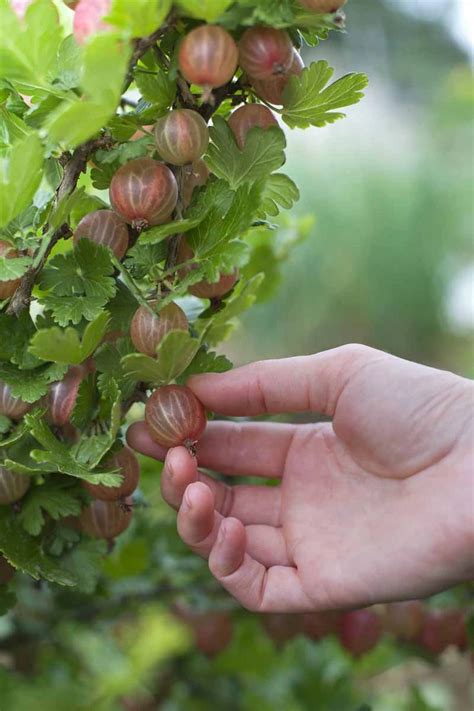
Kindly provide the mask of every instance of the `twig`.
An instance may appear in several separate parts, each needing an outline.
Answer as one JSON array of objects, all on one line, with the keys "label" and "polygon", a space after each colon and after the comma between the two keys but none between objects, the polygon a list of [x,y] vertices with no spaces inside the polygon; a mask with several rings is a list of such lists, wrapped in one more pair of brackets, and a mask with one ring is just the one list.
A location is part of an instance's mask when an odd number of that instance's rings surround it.
[{"label": "twig", "polygon": [[152,47],[153,47],[172,25],[174,21],[174,14],[171,12],[164,24],[149,36],[135,40],[134,44],[134,48],[122,89],[122,94],[125,93],[132,83],[134,70],[138,62],[145,53]]},{"label": "twig", "polygon": [[[165,267],[166,271],[172,270],[175,265],[177,264],[180,245],[183,234],[178,234],[171,237],[168,242],[168,252]],[[183,200],[183,196],[184,178],[185,176],[183,167],[175,167],[174,172],[178,186],[178,199],[174,215],[174,219],[181,220],[183,216],[184,207]]]}]

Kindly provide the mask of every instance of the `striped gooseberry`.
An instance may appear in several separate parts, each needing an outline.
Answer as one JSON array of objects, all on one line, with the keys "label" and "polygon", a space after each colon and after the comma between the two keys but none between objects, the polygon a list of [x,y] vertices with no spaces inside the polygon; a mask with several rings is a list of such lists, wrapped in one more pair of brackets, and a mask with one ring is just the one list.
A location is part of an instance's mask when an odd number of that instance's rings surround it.
[{"label": "striped gooseberry", "polygon": [[16,473],[9,470],[0,465],[0,504],[10,504],[19,501],[29,489],[31,481],[28,476]]},{"label": "striped gooseberry", "polygon": [[320,13],[334,13],[338,10],[345,4],[347,0],[298,0],[299,4],[304,8],[313,12]]},{"label": "striped gooseberry", "polygon": [[367,609],[363,609],[346,613],[343,617],[339,636],[343,647],[351,653],[355,658],[361,656],[375,648],[379,641],[382,635],[382,626],[380,618],[373,610]]},{"label": "striped gooseberry", "polygon": [[31,407],[31,404],[25,402],[19,398],[15,397],[12,395],[10,386],[0,380],[0,414],[1,414],[13,420],[19,420],[26,414]]},{"label": "striped gooseberry", "polygon": [[74,233],[73,243],[77,244],[80,239],[88,239],[96,243],[110,248],[118,260],[123,258],[128,248],[129,242],[129,234],[127,225],[116,213],[111,210],[97,210],[86,215],[79,223]]},{"label": "striped gooseberry", "polygon": [[189,326],[187,318],[183,311],[178,305],[173,302],[167,305],[158,313],[154,313],[150,310],[154,308],[158,302],[156,301],[150,303],[150,309],[140,306],[135,313],[131,322],[130,335],[135,348],[140,352],[152,357],[156,356],[157,347],[166,335],[173,330],[178,330],[187,331]]},{"label": "striped gooseberry", "polygon": [[205,96],[209,95],[210,91],[227,83],[233,78],[238,62],[238,48],[231,35],[222,27],[214,25],[201,25],[186,35],[180,45],[178,59],[180,71],[188,82],[203,87],[205,91]]},{"label": "striped gooseberry", "polygon": [[52,423],[61,427],[69,423],[70,418],[75,406],[80,385],[82,381],[87,375],[87,368],[84,364],[80,366],[71,366],[61,381],[54,383],[50,386],[48,397],[48,414]]},{"label": "striped gooseberry", "polygon": [[293,57],[291,66],[286,75],[269,80],[259,80],[249,76],[249,80],[256,95],[260,98],[272,104],[279,105],[283,105],[284,102],[283,95],[284,90],[291,76],[300,76],[304,68],[304,64],[299,53],[293,48]]},{"label": "striped gooseberry", "polygon": [[[226,295],[234,286],[240,277],[237,268],[233,273],[221,275],[218,281],[214,282],[202,281],[192,285],[188,289],[189,293],[199,298],[218,299]],[[180,242],[178,253],[178,264],[183,264],[193,259],[194,254],[184,237]],[[191,263],[181,268],[178,272],[180,278],[184,278],[189,271],[198,267]]]},{"label": "striped gooseberry", "polygon": [[109,194],[113,209],[127,222],[139,231],[150,225],[157,225],[169,220],[176,205],[178,197],[178,187],[175,177],[171,171],[165,164],[149,158],[141,158],[130,161],[117,170],[111,181]]},{"label": "striped gooseberry", "polygon": [[165,161],[173,165],[180,166],[189,164],[201,157],[206,151],[209,141],[209,131],[206,123],[198,112],[187,109],[177,109],[160,118],[155,125],[154,134],[159,155]]},{"label": "striped gooseberry", "polygon": [[247,104],[235,110],[231,115],[228,121],[228,124],[234,135],[239,148],[242,150],[245,145],[248,132],[254,127],[258,127],[264,129],[274,125],[278,126],[278,123],[270,109],[263,105],[259,104]]},{"label": "striped gooseberry", "polygon": [[286,31],[262,26],[253,26],[244,32],[239,42],[239,62],[242,69],[250,76],[259,80],[270,80],[278,76],[287,75],[293,61],[293,47],[290,36]]},{"label": "striped gooseberry", "polygon": [[[20,283],[21,279],[12,279],[14,280],[0,281],[0,301],[10,297],[14,294]],[[17,258],[19,254],[10,243],[4,240],[0,240],[0,257],[7,259]]]},{"label": "striped gooseberry", "polygon": [[108,457],[100,468],[107,470],[118,470],[123,478],[121,484],[113,487],[109,487],[99,484],[94,484],[84,481],[83,486],[94,498],[106,501],[116,501],[123,498],[131,496],[137,487],[139,482],[140,472],[140,466],[137,458],[133,452],[127,447],[123,447],[122,449]]},{"label": "striped gooseberry", "polygon": [[73,24],[73,34],[78,44],[84,44],[91,35],[111,29],[109,25],[102,20],[110,11],[112,0],[80,0],[75,9]]},{"label": "striped gooseberry", "polygon": [[145,412],[145,421],[151,437],[156,442],[162,446],[168,448],[180,446],[186,446],[191,450],[204,432],[207,423],[205,410],[202,404],[190,389],[184,386],[169,385],[156,389],[147,401]]},{"label": "striped gooseberry", "polygon": [[189,166],[186,166],[184,170],[182,193],[183,206],[186,208],[190,205],[195,188],[205,185],[209,179],[210,172],[206,164],[202,159],[198,159]]},{"label": "striped gooseberry", "polygon": [[422,602],[417,600],[410,601],[391,603],[386,606],[383,619],[384,629],[402,641],[414,641],[419,635],[423,627],[424,615],[424,608]]},{"label": "striped gooseberry", "polygon": [[15,574],[15,567],[14,569],[0,552],[0,583],[5,585],[9,583],[13,578]]},{"label": "striped gooseberry", "polygon": [[118,501],[105,501],[96,499],[83,509],[79,517],[79,526],[82,531],[88,535],[97,538],[102,538],[108,540],[112,540],[126,530],[131,523],[132,515],[132,498],[127,498],[124,502]]}]

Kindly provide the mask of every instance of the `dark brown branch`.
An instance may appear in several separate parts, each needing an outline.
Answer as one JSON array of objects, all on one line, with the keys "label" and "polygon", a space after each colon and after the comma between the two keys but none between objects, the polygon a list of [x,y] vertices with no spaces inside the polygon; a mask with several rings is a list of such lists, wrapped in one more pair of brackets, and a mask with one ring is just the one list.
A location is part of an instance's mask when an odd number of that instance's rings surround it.
[{"label": "dark brown branch", "polygon": [[129,64],[127,73],[121,93],[125,93],[133,81],[134,70],[138,62],[146,53],[149,49],[155,45],[172,25],[174,21],[174,16],[171,12],[167,20],[163,25],[150,35],[146,37],[137,39],[134,42],[134,49]]}]

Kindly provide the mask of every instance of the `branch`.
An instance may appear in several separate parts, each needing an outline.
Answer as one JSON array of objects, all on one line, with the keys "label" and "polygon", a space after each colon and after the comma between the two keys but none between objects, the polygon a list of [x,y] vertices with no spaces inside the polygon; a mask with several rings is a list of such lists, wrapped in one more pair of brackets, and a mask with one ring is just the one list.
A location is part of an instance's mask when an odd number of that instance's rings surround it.
[{"label": "branch", "polygon": [[174,23],[174,15],[172,11],[163,25],[150,35],[146,37],[137,39],[134,42],[134,49],[130,61],[122,90],[122,94],[126,92],[132,83],[134,70],[138,62],[145,53],[152,47],[157,44],[158,41]]}]

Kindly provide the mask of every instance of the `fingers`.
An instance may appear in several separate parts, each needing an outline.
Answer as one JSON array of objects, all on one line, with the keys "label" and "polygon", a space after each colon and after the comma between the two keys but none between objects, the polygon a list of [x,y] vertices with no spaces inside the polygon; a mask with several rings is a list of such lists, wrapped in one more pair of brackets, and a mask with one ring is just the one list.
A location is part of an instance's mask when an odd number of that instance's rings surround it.
[{"label": "fingers", "polygon": [[[220,513],[215,510],[215,500],[211,491],[203,482],[195,482],[186,488],[178,514],[177,523],[178,532],[183,541],[196,553],[207,558],[216,542],[220,526],[225,519]],[[283,536],[281,529],[263,525],[247,526],[247,545],[249,554],[264,565],[290,565]]]},{"label": "fingers", "polygon": [[209,558],[209,569],[227,591],[249,610],[263,612],[300,612],[311,611],[313,606],[303,590],[296,568],[288,566],[276,565],[267,567],[252,557],[248,551],[246,531],[241,522],[233,518],[223,519]]},{"label": "fingers", "polygon": [[214,412],[230,416],[250,416],[274,413],[312,411],[333,416],[339,396],[353,373],[362,363],[381,354],[377,351],[361,346],[346,346],[311,356],[257,362],[225,373],[197,375],[189,380],[188,385],[207,408]]},{"label": "fingers", "polygon": [[168,504],[176,509],[180,507],[186,490],[189,485],[198,481],[205,483],[213,494],[216,511],[225,516],[234,516],[238,518],[245,524],[267,524],[271,526],[280,526],[280,489],[276,487],[250,486],[245,485],[230,487],[223,483],[215,480],[198,470],[196,460],[183,446],[169,451],[166,458],[165,465],[161,479],[161,489],[163,497]]},{"label": "fingers", "polygon": [[[297,428],[293,425],[262,423],[217,422],[209,422],[206,430],[198,445],[197,456],[199,465],[228,475],[255,476],[278,478],[282,476],[288,452]],[[159,459],[164,459],[167,450],[154,443],[149,434],[145,424],[141,422],[132,425],[128,430],[127,439],[130,446],[146,455]]]}]

